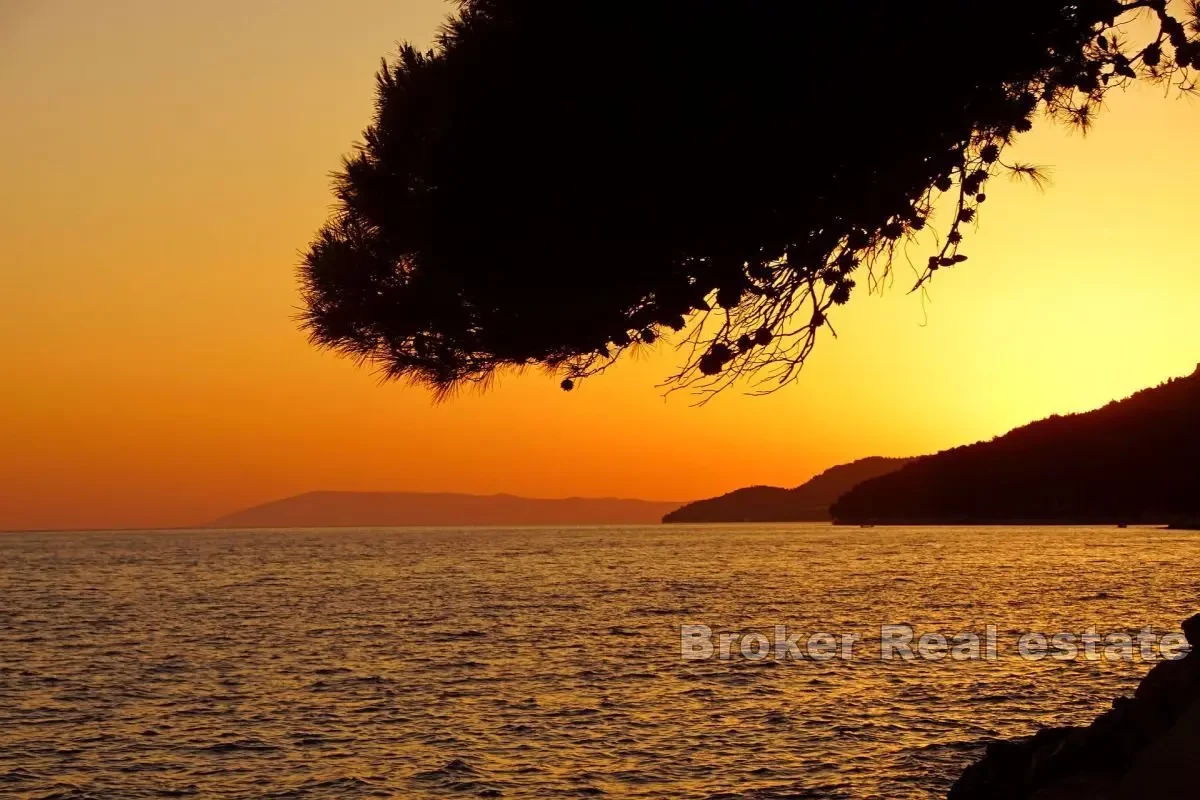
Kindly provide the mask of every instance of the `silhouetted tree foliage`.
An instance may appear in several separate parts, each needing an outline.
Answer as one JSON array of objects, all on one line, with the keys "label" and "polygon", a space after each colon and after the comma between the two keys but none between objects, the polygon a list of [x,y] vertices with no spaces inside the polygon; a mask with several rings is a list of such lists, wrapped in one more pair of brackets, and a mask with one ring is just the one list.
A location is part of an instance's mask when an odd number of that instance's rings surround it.
[{"label": "silhouetted tree foliage", "polygon": [[1086,414],[1054,417],[1022,427],[991,441],[953,449],[917,461],[894,473],[861,483],[838,500],[830,509],[835,521],[849,523],[1000,523],[1033,522],[1160,523],[1183,519],[1200,519],[1200,368],[1192,377],[1174,380]]},{"label": "silhouetted tree foliage", "polygon": [[[836,307],[886,275],[899,246],[932,223],[935,199],[949,195],[936,249],[920,259],[916,285],[965,260],[962,239],[975,220],[989,179],[1002,170],[1038,178],[1034,167],[1005,161],[1005,148],[1041,115],[1087,127],[1107,91],[1142,78],[1189,91],[1200,57],[1198,6],[1169,8],[1160,0],[845,2],[648,0],[640,4],[604,0],[464,0],[429,53],[407,46],[378,72],[376,117],[336,178],[337,211],[312,242],[301,271],[306,327],[315,342],[441,391],[490,378],[498,367],[541,365],[564,373],[563,387],[601,371],[630,348],[679,330],[687,362],[670,383],[713,391],[750,372],[777,385],[793,378]],[[1128,22],[1151,36],[1127,35]]]}]

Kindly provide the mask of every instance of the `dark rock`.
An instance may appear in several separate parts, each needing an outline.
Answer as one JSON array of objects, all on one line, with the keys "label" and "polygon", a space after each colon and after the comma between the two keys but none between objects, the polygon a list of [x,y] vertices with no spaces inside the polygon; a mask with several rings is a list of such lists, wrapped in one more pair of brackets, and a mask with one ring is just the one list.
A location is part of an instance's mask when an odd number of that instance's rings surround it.
[{"label": "dark rock", "polygon": [[1189,644],[1195,647],[1200,645],[1200,614],[1196,614],[1191,617],[1182,624],[1182,631],[1187,639]]},{"label": "dark rock", "polygon": [[[1200,650],[1193,650],[1179,660],[1160,662],[1151,669],[1131,698],[1115,698],[1111,709],[1098,717],[1089,727],[1045,729],[1026,739],[990,743],[983,758],[966,769],[948,793],[949,800],[1139,800],[1143,798],[1200,798],[1191,772],[1200,760]],[[1190,642],[1200,641],[1200,614],[1184,622],[1184,632]]]}]

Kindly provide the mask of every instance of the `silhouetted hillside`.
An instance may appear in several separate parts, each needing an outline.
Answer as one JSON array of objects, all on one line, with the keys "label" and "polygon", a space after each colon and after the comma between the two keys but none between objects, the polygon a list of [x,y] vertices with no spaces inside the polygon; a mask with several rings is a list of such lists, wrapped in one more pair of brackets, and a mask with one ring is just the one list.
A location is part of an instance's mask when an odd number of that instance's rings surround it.
[{"label": "silhouetted hillside", "polygon": [[256,527],[376,527],[401,526],[539,525],[656,524],[663,514],[677,507],[680,503],[606,498],[533,499],[506,495],[485,496],[443,493],[342,492],[325,491],[308,493],[244,509],[214,521],[209,527],[237,528]]},{"label": "silhouetted hillside", "polygon": [[847,493],[831,509],[839,523],[1110,523],[1135,522],[1158,523],[1196,517],[1200,507],[1200,367],[1191,377],[1175,379],[1089,413],[1054,417],[1025,426],[991,441],[952,449],[913,463],[892,474],[867,481]]},{"label": "silhouetted hillside", "polygon": [[757,486],[739,489],[721,496],[690,503],[666,515],[662,520],[666,523],[752,522],[829,521],[829,506],[840,496],[863,481],[893,472],[908,463],[910,459],[895,459],[873,457],[830,468],[802,485],[793,489],[765,486]]}]

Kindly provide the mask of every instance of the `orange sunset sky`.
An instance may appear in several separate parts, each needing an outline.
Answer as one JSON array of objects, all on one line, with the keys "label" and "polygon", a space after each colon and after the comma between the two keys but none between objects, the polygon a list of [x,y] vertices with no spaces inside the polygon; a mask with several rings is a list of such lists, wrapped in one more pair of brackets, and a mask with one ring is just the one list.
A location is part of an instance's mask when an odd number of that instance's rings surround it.
[{"label": "orange sunset sky", "polygon": [[[655,387],[677,361],[670,348],[658,348],[567,395],[545,374],[506,375],[490,394],[467,393],[439,405],[415,387],[381,385],[371,373],[310,347],[294,323],[298,254],[330,209],[329,175],[369,119],[377,61],[403,38],[428,44],[449,7],[439,0],[393,0],[209,2],[0,0],[0,164],[0,529],[165,526],[202,523],[239,507],[314,489],[506,492],[536,496],[609,495],[688,500],[755,483],[794,485],[832,464],[867,455],[913,455],[989,437],[1050,413],[1084,410],[1195,368],[1200,356],[1199,100],[1173,98],[1147,86],[1116,97],[1088,138],[1045,123],[1023,139],[1016,157],[1054,167],[1047,192],[1001,179],[990,186],[979,233],[968,239],[969,263],[938,275],[927,301],[907,293],[913,274],[901,258],[893,287],[881,296],[861,293],[833,319],[840,339],[824,338],[798,383],[764,399],[729,392],[700,409]],[[921,263],[930,251],[913,246],[913,262]]]}]

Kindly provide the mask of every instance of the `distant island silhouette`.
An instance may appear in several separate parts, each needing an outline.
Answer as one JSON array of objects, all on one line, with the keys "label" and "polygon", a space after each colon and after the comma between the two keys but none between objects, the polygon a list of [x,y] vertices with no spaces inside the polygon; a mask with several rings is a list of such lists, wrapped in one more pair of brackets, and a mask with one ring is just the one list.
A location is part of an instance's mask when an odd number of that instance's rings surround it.
[{"label": "distant island silhouette", "polygon": [[1200,366],[1191,376],[1175,379],[1090,412],[1050,418],[1024,426],[990,441],[955,448],[918,460],[893,473],[868,480],[851,489],[830,508],[835,522],[847,524],[1170,524],[1176,527],[1196,527],[1200,516]]},{"label": "distant island silhouette", "polygon": [[1200,526],[1200,366],[1196,372],[1085,413],[1051,417],[1013,430],[995,439],[916,458],[871,457],[830,468],[795,488],[753,486],[690,503],[614,498],[538,499],[499,494],[316,491],[253,506],[212,521],[210,528],[643,524],[666,523],[809,522],[831,521],[840,524],[1166,524],[1184,530]]},{"label": "distant island silhouette", "polygon": [[756,486],[739,489],[723,495],[690,503],[670,512],[663,517],[663,523],[770,522],[814,522],[831,520],[829,505],[855,486],[867,480],[892,473],[909,463],[912,459],[870,457],[828,469],[800,486],[791,489],[769,486]]},{"label": "distant island silhouette", "polygon": [[336,527],[557,525],[654,524],[666,513],[678,507],[679,502],[610,498],[533,499],[505,494],[481,495],[444,493],[315,491],[243,509],[211,522],[208,527],[226,528],[291,527]]}]

